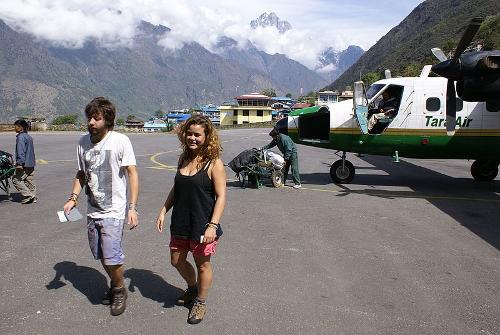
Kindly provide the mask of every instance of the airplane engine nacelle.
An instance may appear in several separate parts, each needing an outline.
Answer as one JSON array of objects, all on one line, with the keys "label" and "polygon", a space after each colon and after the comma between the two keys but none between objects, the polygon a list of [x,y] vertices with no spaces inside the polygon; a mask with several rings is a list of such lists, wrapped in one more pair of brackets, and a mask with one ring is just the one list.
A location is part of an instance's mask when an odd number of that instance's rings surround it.
[{"label": "airplane engine nacelle", "polygon": [[466,77],[462,80],[457,81],[457,95],[465,101],[491,101],[499,99],[500,85],[500,80],[497,75],[487,75],[489,76]]}]

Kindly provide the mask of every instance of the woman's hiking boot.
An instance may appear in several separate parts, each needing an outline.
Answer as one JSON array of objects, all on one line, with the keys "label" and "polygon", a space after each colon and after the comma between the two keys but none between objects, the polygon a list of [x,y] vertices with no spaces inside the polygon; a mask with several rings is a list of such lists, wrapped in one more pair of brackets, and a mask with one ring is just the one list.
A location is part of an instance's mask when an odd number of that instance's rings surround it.
[{"label": "woman's hiking boot", "polygon": [[187,322],[190,324],[196,324],[200,323],[203,319],[207,309],[206,302],[198,299],[195,299],[194,303],[189,313]]},{"label": "woman's hiking boot", "polygon": [[185,290],[183,294],[177,298],[176,305],[184,306],[189,304],[194,301],[198,294],[198,291],[197,286],[192,286],[194,287],[189,287]]}]

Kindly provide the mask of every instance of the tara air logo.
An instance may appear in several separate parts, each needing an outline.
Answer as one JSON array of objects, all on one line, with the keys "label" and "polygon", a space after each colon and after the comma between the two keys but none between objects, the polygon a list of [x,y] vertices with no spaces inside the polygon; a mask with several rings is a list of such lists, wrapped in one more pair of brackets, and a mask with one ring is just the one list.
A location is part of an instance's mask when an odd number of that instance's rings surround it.
[{"label": "tara air logo", "polygon": [[[425,126],[428,127],[445,127],[446,125],[446,120],[443,118],[438,118],[431,116],[425,116],[426,120],[426,122]],[[465,128],[469,127],[471,122],[473,119],[466,117],[463,118],[460,116],[456,118],[456,127]]]}]

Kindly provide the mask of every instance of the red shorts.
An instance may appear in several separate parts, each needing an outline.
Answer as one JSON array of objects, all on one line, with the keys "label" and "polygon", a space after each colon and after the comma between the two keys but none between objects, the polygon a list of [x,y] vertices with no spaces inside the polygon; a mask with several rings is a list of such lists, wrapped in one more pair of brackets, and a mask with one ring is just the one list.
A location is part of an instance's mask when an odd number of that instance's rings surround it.
[{"label": "red shorts", "polygon": [[206,244],[197,242],[189,239],[182,239],[171,237],[169,245],[170,249],[175,251],[182,250],[186,250],[191,252],[195,256],[207,256],[215,254],[217,243],[218,245],[218,240],[216,240],[211,243]]}]

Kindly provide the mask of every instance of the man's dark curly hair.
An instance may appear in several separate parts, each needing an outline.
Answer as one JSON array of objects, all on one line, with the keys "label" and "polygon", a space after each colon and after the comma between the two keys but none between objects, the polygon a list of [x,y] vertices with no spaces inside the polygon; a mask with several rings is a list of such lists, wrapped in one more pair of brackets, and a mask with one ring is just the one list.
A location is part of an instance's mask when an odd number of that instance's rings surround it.
[{"label": "man's dark curly hair", "polygon": [[95,97],[85,108],[85,114],[88,119],[96,115],[101,114],[105,121],[106,127],[107,125],[108,130],[112,130],[114,127],[114,122],[116,114],[116,109],[112,102],[107,99],[103,97]]}]

